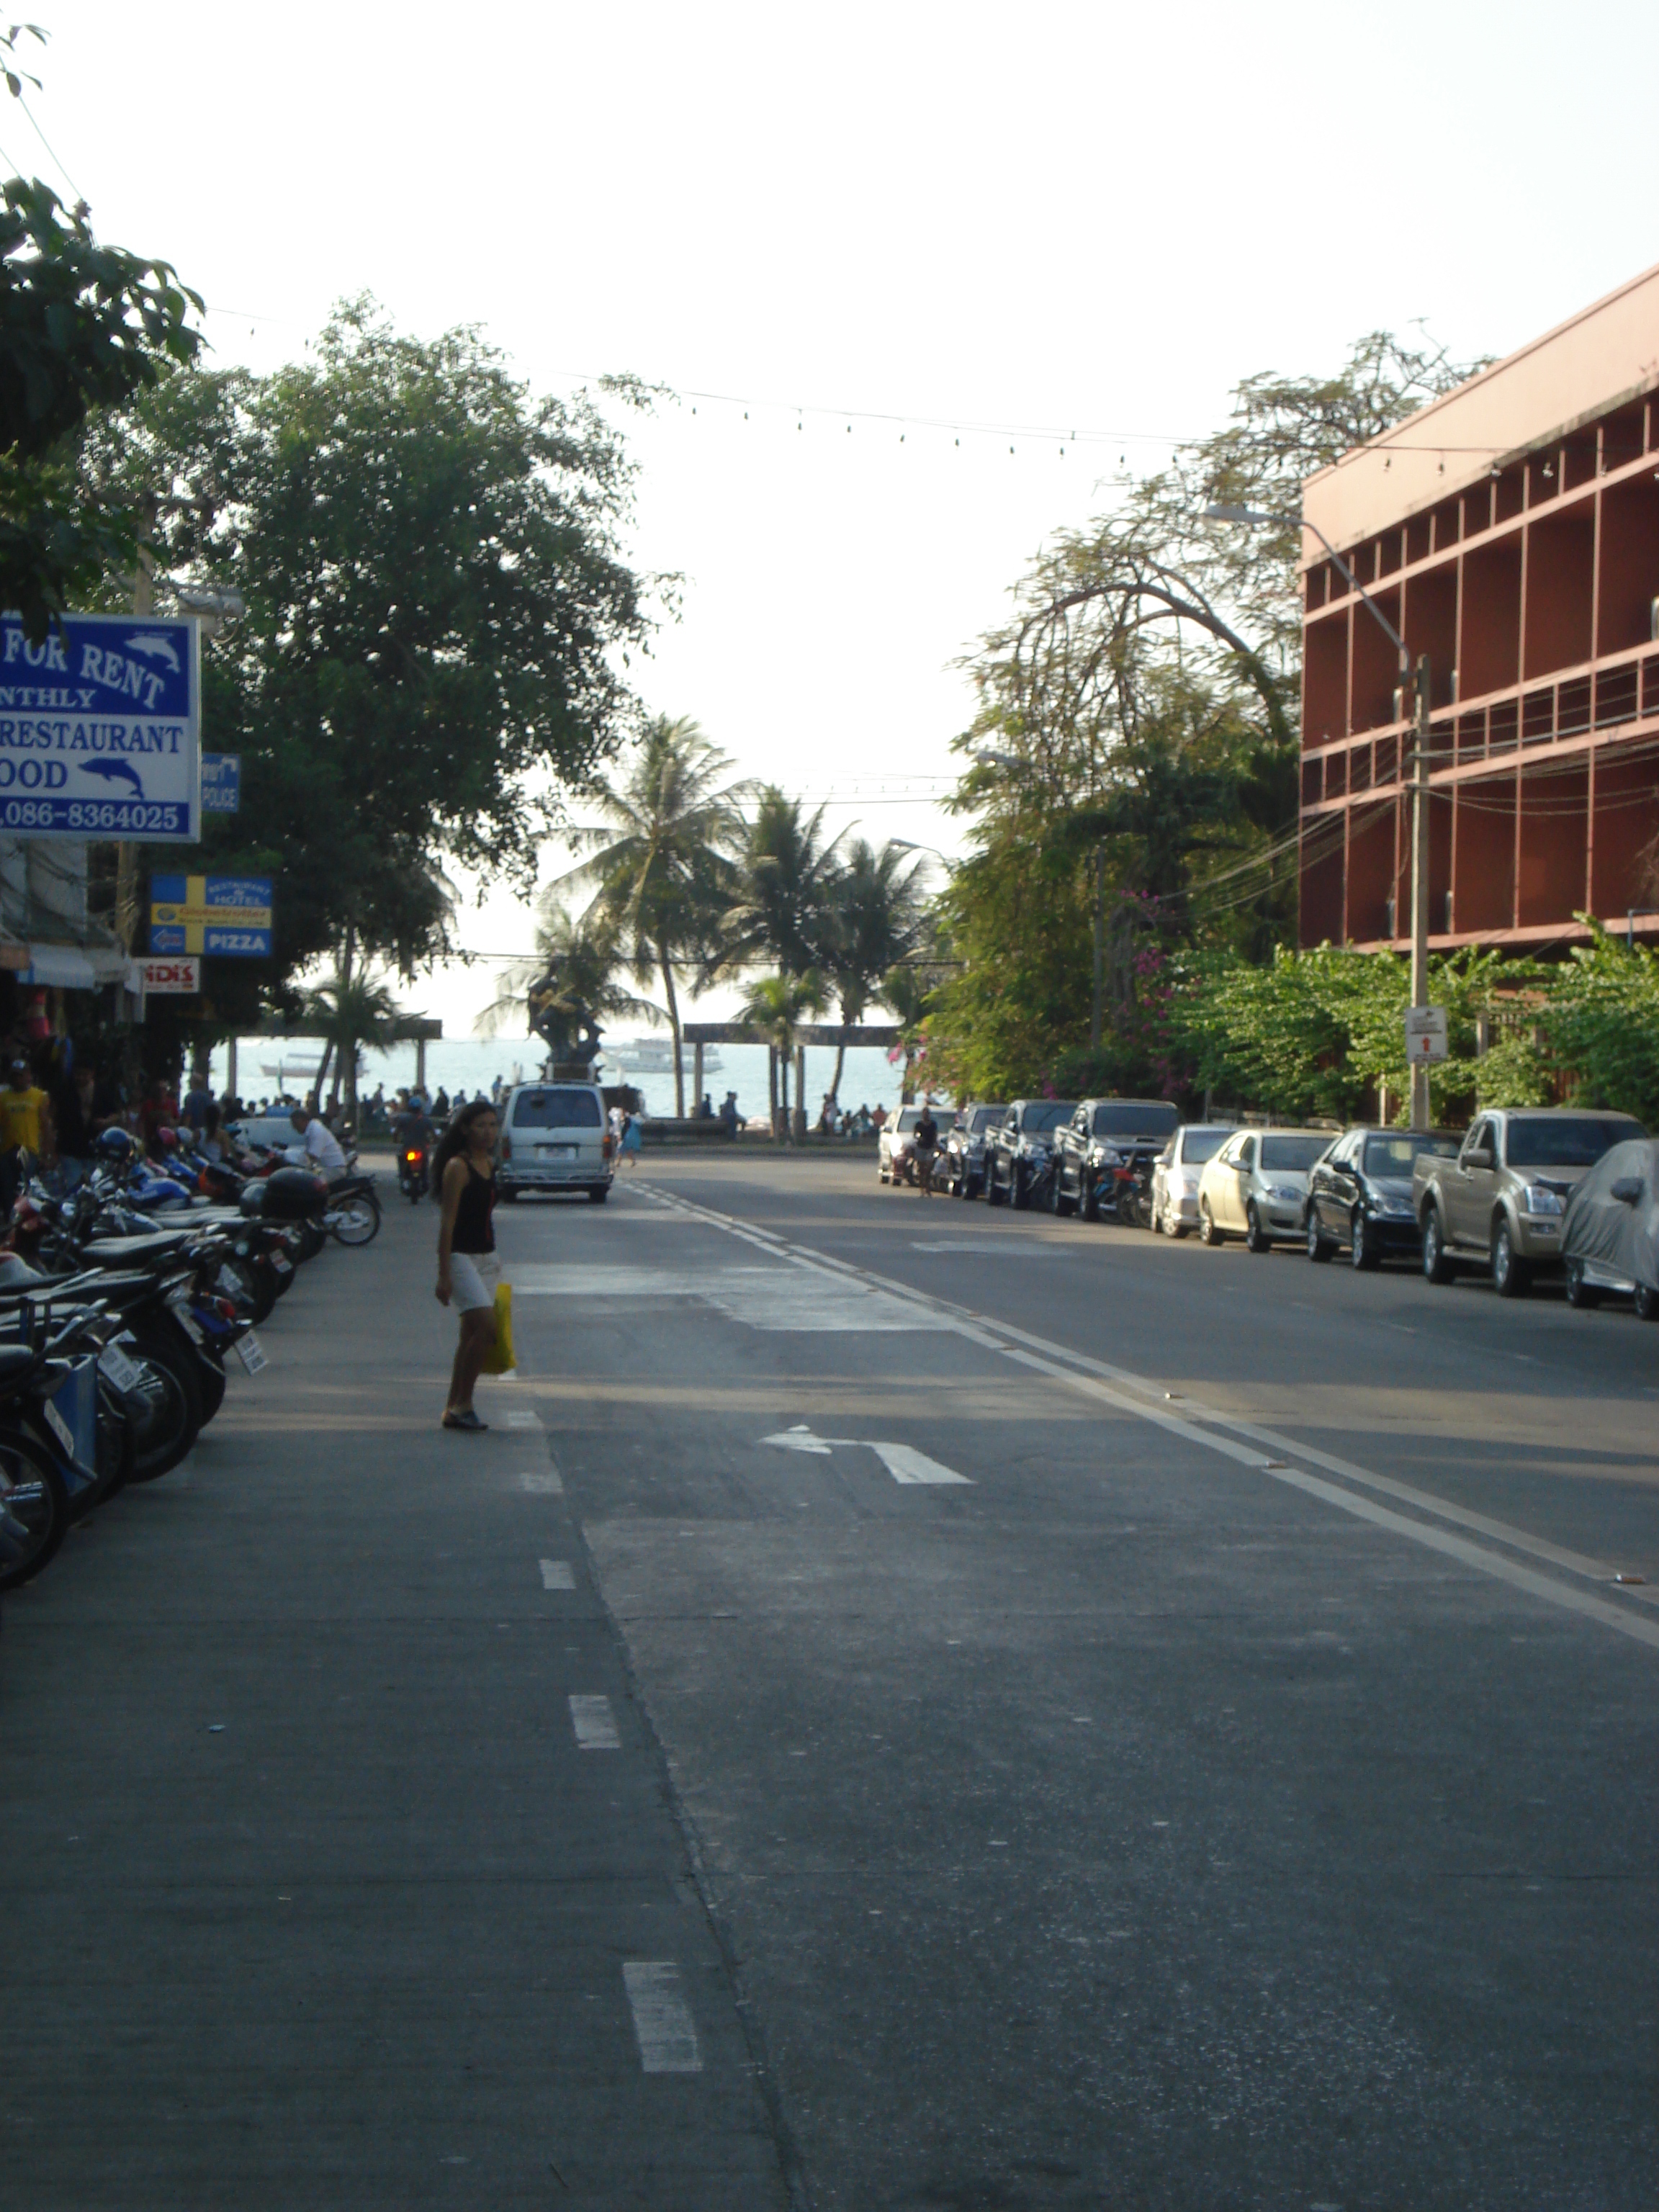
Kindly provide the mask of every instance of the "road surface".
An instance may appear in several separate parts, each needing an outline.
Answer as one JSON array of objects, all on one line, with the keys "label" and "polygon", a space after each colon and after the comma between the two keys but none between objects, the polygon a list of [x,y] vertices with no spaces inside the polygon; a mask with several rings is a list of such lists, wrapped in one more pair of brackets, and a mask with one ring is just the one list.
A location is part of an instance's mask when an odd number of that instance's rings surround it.
[{"label": "road surface", "polygon": [[1647,2208],[1656,2197],[1656,1686],[1659,1684],[1659,1334],[1624,1315],[1306,1264],[880,1189],[866,1159],[647,1158],[605,1206],[525,1203],[498,1216],[521,1364],[490,1389],[487,1437],[436,1431],[450,1324],[430,1297],[431,1212],[392,1213],[376,1245],[320,1259],[266,1332],[271,1367],[234,1392],[186,1474],[115,1502],[7,1612],[0,1652],[0,1838],[10,1873],[0,2172],[9,2207],[638,2205],[662,2212],[1271,2208]]}]

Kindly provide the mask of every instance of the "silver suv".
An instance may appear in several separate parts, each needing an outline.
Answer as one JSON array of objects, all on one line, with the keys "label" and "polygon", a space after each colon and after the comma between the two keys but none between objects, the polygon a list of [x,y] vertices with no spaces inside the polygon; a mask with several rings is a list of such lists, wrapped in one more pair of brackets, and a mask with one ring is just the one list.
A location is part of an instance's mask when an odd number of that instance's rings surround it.
[{"label": "silver suv", "polygon": [[1500,1297],[1523,1293],[1535,1272],[1560,1264],[1560,1232],[1566,1200],[1577,1182],[1613,1146],[1646,1134],[1638,1121],[1621,1114],[1576,1109],[1486,1110],[1472,1124],[1455,1159],[1420,1154],[1414,1167],[1412,1202],[1422,1231],[1422,1262],[1425,1279],[1437,1285],[1450,1282],[1460,1266],[1488,1267]]}]

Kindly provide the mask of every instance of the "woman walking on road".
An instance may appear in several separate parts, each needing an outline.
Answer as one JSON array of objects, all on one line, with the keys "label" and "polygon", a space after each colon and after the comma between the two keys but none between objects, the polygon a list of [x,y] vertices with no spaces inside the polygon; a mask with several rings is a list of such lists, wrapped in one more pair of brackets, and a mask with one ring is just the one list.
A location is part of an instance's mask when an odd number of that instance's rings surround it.
[{"label": "woman walking on road", "polygon": [[495,1108],[482,1097],[458,1109],[439,1143],[434,1163],[434,1178],[441,1200],[436,1297],[442,1304],[453,1305],[459,1317],[459,1334],[443,1427],[479,1432],[489,1427],[472,1408],[473,1390],[495,1340],[495,1290],[500,1277],[491,1216],[496,1196],[494,1156],[499,1126]]}]

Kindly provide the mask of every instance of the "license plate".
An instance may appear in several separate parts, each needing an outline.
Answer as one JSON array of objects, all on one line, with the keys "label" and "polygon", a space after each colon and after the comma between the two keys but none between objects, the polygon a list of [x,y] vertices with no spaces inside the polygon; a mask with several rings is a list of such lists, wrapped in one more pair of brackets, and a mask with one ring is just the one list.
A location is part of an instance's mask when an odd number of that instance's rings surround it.
[{"label": "license plate", "polygon": [[128,1393],[137,1388],[141,1379],[141,1370],[116,1345],[105,1346],[99,1356],[99,1368],[119,1392]]},{"label": "license plate", "polygon": [[186,1307],[180,1305],[170,1308],[176,1321],[195,1343],[200,1345],[205,1342],[205,1332]]},{"label": "license plate", "polygon": [[578,1149],[574,1144],[556,1144],[552,1145],[537,1145],[536,1155],[538,1159],[569,1159],[576,1157]]},{"label": "license plate", "polygon": [[273,1254],[270,1259],[270,1264],[279,1275],[285,1276],[293,1273],[293,1263],[285,1258]]},{"label": "license plate", "polygon": [[234,1348],[245,1370],[250,1376],[258,1373],[269,1363],[256,1337],[250,1330],[236,1342]]},{"label": "license plate", "polygon": [[242,1287],[239,1279],[230,1267],[227,1265],[222,1267],[216,1279],[216,1286],[222,1292],[234,1298],[240,1294]]}]

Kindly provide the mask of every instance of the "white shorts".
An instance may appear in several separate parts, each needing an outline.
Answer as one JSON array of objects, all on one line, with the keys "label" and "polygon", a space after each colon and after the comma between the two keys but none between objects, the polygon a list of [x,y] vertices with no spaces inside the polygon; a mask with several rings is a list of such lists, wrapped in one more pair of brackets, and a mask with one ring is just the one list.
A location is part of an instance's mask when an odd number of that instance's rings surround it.
[{"label": "white shorts", "polygon": [[501,1279],[501,1267],[498,1254],[466,1254],[452,1252],[450,1261],[453,1308],[459,1313],[494,1307],[495,1288]]}]

